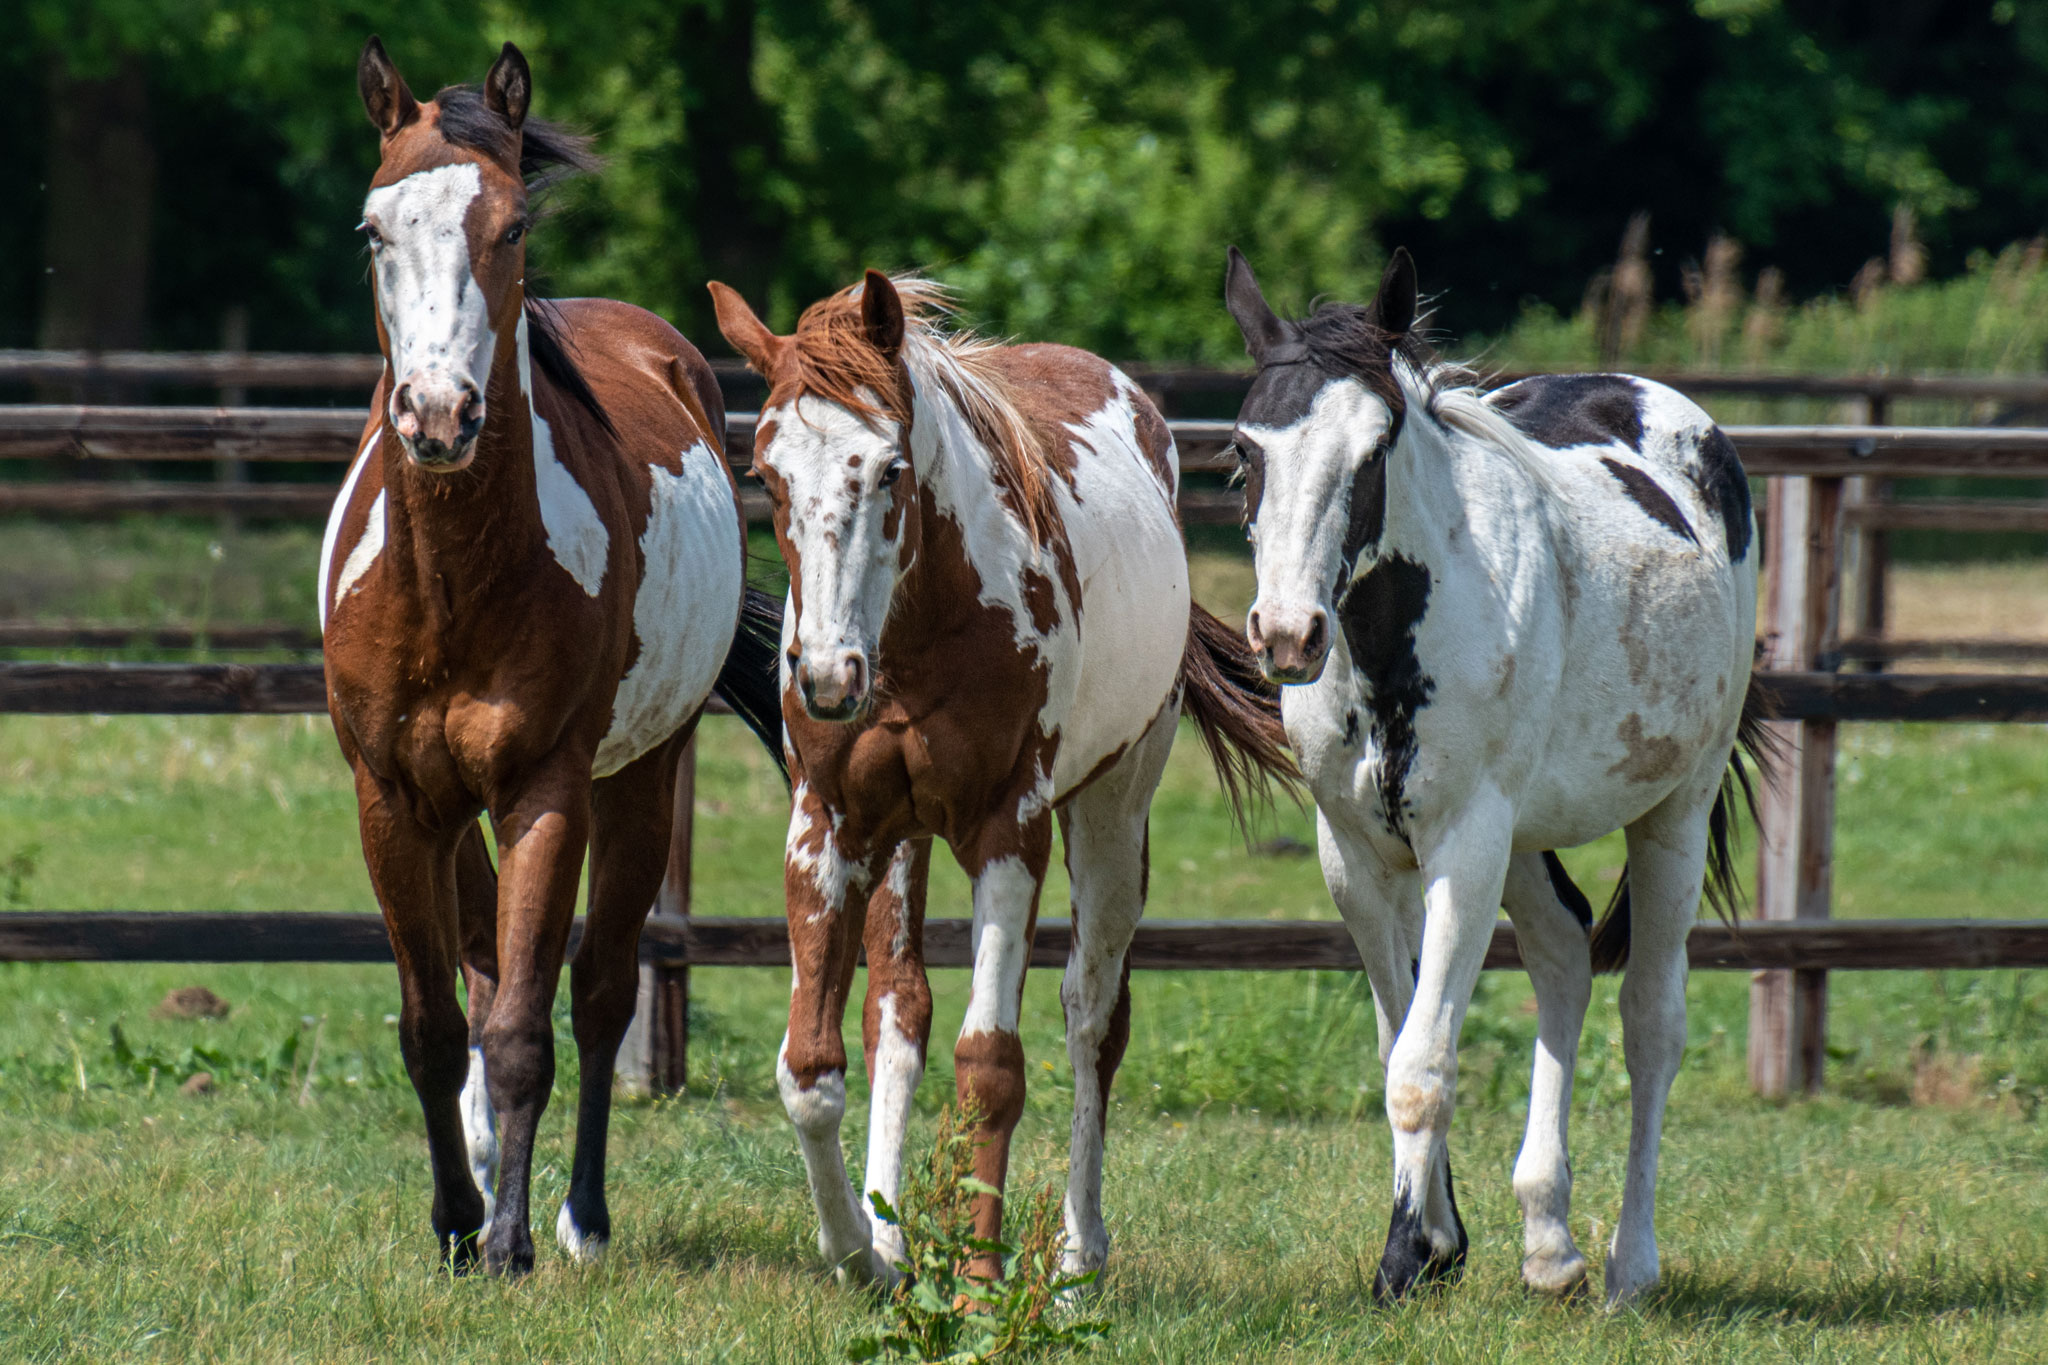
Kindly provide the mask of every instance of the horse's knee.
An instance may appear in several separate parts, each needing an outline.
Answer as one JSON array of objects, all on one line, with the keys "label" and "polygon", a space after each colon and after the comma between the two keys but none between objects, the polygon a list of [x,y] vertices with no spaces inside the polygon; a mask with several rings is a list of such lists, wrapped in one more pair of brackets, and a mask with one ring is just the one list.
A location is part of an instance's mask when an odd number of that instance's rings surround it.
[{"label": "horse's knee", "polygon": [[983,1128],[1008,1133],[1022,1115],[1025,1092],[1025,1068],[1021,1042],[1016,1034],[999,1031],[965,1033],[956,1044],[955,1057],[958,1096],[973,1105]]},{"label": "horse's knee", "polygon": [[468,1075],[467,1021],[451,1000],[440,1006],[407,1007],[400,1016],[401,1053],[415,1087],[424,1094],[458,1090]]},{"label": "horse's knee", "polygon": [[545,1012],[537,1019],[514,1018],[511,1011],[496,1008],[482,1035],[489,1091],[493,1105],[501,1112],[525,1107],[546,1094],[554,1080],[554,1056],[552,1024]]},{"label": "horse's knee", "polygon": [[829,1069],[815,1065],[806,1065],[799,1069],[792,1059],[786,1044],[777,1067],[778,1088],[789,1118],[803,1137],[821,1140],[837,1133],[846,1109],[846,1098],[843,1056],[838,1066]]}]

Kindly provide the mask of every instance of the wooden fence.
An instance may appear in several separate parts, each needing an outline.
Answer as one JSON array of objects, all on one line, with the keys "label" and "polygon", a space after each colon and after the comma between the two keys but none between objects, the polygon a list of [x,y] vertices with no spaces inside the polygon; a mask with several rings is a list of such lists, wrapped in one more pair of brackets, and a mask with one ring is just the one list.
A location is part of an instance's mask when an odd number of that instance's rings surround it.
[{"label": "wooden fence", "polygon": [[[1924,504],[1853,503],[1849,481],[1942,475],[2048,477],[2048,429],[1834,426],[1729,428],[1751,473],[1768,479],[1764,536],[1766,677],[1780,698],[1790,761],[1783,779],[1767,791],[1756,922],[1696,928],[1690,947],[1695,968],[1753,971],[1750,1073],[1763,1094],[1818,1087],[1824,1066],[1826,973],[1840,969],[2048,966],[2048,924],[1963,921],[1829,922],[1835,727],[1854,720],[2048,721],[2048,677],[1845,674],[1841,563],[1845,531],[1948,523]],[[363,418],[355,411],[44,406],[0,408],[0,458],[146,461],[343,462],[352,456]],[[0,915],[0,960],[374,960],[389,957],[376,916],[37,914]],[[99,665],[0,663],[0,712],[282,714],[325,709],[318,665]],[[657,1088],[679,1086],[683,1074],[688,966],[785,964],[788,951],[780,922],[689,917],[690,800],[680,801],[668,882],[643,946],[642,1013],[623,1066]],[[1357,955],[1336,923],[1145,924],[1133,951],[1134,968],[1358,968]],[[0,510],[72,512],[110,493],[129,510],[221,510],[205,498],[227,492],[246,511],[264,505],[323,513],[333,491],[324,485],[0,484]],[[1837,381],[1844,396],[1986,397],[2023,403],[2048,394],[2041,381]],[[1221,472],[1228,422],[1174,420],[1186,472]],[[0,647],[127,641],[119,627],[0,625]],[[196,366],[182,382],[306,387],[308,370],[269,369],[250,356],[246,371]],[[214,647],[302,647],[314,642],[302,629],[260,627],[206,634]],[[1966,504],[1953,518],[2033,529],[2048,518],[2039,504]],[[1236,520],[1236,495],[1198,486],[1183,498],[1188,520]],[[963,923],[932,921],[934,964],[966,965]],[[1064,953],[1063,923],[1043,921],[1033,961],[1058,962]],[[731,419],[732,455],[743,460],[752,440],[750,413]],[[1512,930],[1501,926],[1487,965],[1516,966]],[[1193,386],[1216,377],[1162,370],[1142,379]],[[197,632],[144,634],[162,648],[200,642]],[[0,352],[0,383],[25,373]],[[1740,376],[1723,388],[1759,392],[1757,377]],[[2024,661],[2048,651],[2025,645],[2007,657]],[[1700,391],[1718,385],[1675,376]],[[689,796],[694,767],[679,778]]]}]

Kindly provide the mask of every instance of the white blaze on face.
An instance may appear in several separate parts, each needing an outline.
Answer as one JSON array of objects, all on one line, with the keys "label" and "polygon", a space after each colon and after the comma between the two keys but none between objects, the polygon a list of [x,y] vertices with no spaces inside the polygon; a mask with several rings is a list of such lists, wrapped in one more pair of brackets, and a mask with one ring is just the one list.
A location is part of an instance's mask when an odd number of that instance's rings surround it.
[{"label": "white blaze on face", "polygon": [[1306,415],[1286,427],[1241,423],[1239,428],[1264,451],[1263,490],[1250,535],[1254,550],[1258,594],[1252,610],[1265,616],[1335,610],[1352,484],[1360,468],[1388,432],[1392,419],[1386,404],[1357,379],[1344,378],[1323,385]]},{"label": "white blaze on face", "polygon": [[885,533],[895,494],[883,481],[900,450],[900,427],[883,417],[869,421],[835,403],[809,396],[762,413],[761,423],[775,422],[775,432],[761,462],[784,482],[789,503],[788,532],[796,550],[802,590],[801,619],[794,622],[794,640],[805,655],[823,657],[838,650],[853,649],[872,660],[899,574],[897,543]]},{"label": "white blaze on face", "polygon": [[609,533],[590,496],[556,455],[550,425],[534,407],[527,323],[523,314],[515,328],[520,385],[531,416],[532,455],[538,502],[550,550],[560,564],[592,598],[600,592],[608,563]]},{"label": "white blaze on face", "polygon": [[393,372],[401,383],[415,374],[438,371],[485,392],[495,347],[487,301],[473,274],[467,232],[468,211],[482,190],[480,167],[465,161],[420,172],[368,193],[363,218],[376,226],[383,243],[373,251],[372,268],[377,306],[390,340]]}]

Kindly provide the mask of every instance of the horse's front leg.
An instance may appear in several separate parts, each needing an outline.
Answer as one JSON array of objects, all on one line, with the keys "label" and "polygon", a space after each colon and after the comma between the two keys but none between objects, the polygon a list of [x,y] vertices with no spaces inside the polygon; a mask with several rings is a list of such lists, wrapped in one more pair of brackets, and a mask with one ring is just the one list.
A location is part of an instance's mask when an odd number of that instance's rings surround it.
[{"label": "horse's front leg", "polygon": [[[1574,1068],[1591,985],[1586,922],[1580,918],[1591,910],[1567,878],[1557,883],[1544,860],[1556,856],[1523,852],[1512,859],[1503,897],[1538,1004],[1538,1029],[1526,1137],[1514,1170],[1513,1185],[1525,1217],[1524,1283],[1533,1291],[1562,1297],[1578,1293],[1585,1283],[1587,1264],[1568,1229],[1572,1186],[1568,1135]],[[1579,912],[1563,903],[1566,893],[1573,897]],[[1560,864],[1554,877],[1565,878]]]},{"label": "horse's front leg", "polygon": [[[931,840],[928,836],[900,843],[869,901],[865,937],[869,984],[863,1012],[863,1044],[872,1097],[864,1194],[878,1192],[894,1207],[900,1199],[905,1140],[912,1104],[926,1064],[933,1004],[922,950]],[[901,1267],[905,1257],[902,1233],[871,1213],[873,1244],[880,1264]]]},{"label": "horse's front leg", "polygon": [[[1011,1136],[1023,1110],[1026,1069],[1018,1030],[1022,989],[1030,955],[1038,897],[1049,859],[1052,817],[1043,811],[1023,823],[1001,822],[1001,829],[986,830],[975,842],[971,860],[962,859],[973,883],[973,961],[970,997],[955,1051],[957,1099],[977,1115],[973,1175],[998,1193],[976,1195],[973,1207],[974,1236],[989,1242],[1000,1238]],[[985,1252],[970,1259],[969,1274],[993,1280],[1001,1271],[998,1257]]]},{"label": "horse's front leg", "polygon": [[484,1199],[486,1233],[494,1211],[499,1151],[495,1117],[490,1103],[483,1048],[483,1033],[495,997],[497,981],[496,946],[497,881],[480,823],[470,821],[457,846],[455,865],[461,941],[462,974],[466,985],[469,1052],[468,1073],[460,1094],[460,1109],[473,1177]]},{"label": "horse's front leg", "polygon": [[867,893],[875,872],[864,849],[856,856],[836,843],[830,811],[801,780],[796,787],[785,859],[785,892],[793,971],[789,1022],[777,1059],[778,1088],[799,1140],[820,1225],[819,1250],[842,1279],[868,1280],[888,1273],[873,1253],[868,1213],[848,1179],[839,1133],[846,1105],[843,1017],[860,948]]},{"label": "horse's front leg", "polygon": [[444,1260],[460,1271],[473,1264],[487,1216],[485,1201],[472,1177],[458,1100],[466,1075],[465,1022],[454,991],[459,957],[455,857],[451,841],[419,825],[400,800],[359,764],[356,773],[361,835],[367,868],[383,914],[397,966],[401,991],[400,1048],[424,1116],[434,1187],[432,1222]]},{"label": "horse's front leg", "polygon": [[573,1027],[579,1056],[579,1091],[570,1189],[556,1220],[556,1242],[574,1258],[587,1264],[601,1258],[613,1235],[604,1183],[616,1055],[638,1005],[638,941],[668,864],[677,760],[690,734],[688,729],[594,785],[590,890],[584,935],[569,969]]},{"label": "horse's front leg", "polygon": [[482,1034],[488,1086],[501,1134],[500,1181],[496,1209],[484,1247],[487,1268],[514,1274],[529,1272],[534,1260],[529,1211],[531,1164],[535,1135],[555,1078],[552,1008],[575,907],[576,888],[591,827],[588,758],[560,763],[537,776],[502,809],[492,812],[500,854],[498,929],[498,991]]},{"label": "horse's front leg", "polygon": [[1446,1138],[1455,1105],[1458,1036],[1497,919],[1512,843],[1512,808],[1503,796],[1492,794],[1472,802],[1423,855],[1424,927],[1413,997],[1388,1061],[1386,1103],[1393,1136],[1394,1204],[1387,1243],[1373,1289],[1377,1298],[1403,1297],[1420,1281],[1454,1275],[1463,1264],[1466,1237],[1451,1194]]}]

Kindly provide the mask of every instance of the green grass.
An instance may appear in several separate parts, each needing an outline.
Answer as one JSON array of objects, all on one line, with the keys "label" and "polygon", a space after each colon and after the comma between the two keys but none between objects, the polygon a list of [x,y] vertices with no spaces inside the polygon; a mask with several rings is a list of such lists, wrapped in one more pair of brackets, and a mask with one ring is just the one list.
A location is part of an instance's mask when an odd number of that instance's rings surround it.
[{"label": "green grass", "polygon": [[[1832,980],[1830,1093],[1781,1108],[1751,1098],[1742,1072],[1748,981],[1737,973],[1694,977],[1690,1042],[1667,1133],[1661,1218],[1667,1290],[1637,1315],[1531,1303],[1516,1286],[1521,1231],[1508,1182],[1524,1112],[1535,1015],[1520,976],[1489,974],[1467,1023],[1455,1151],[1474,1260],[1450,1294],[1381,1313],[1365,1293],[1387,1217],[1388,1152],[1369,995],[1346,973],[1143,973],[1112,1118],[1107,1196],[1116,1248],[1101,1310],[1117,1324],[1102,1360],[2019,1360],[2048,1358],[2048,1134],[2038,1116],[2048,1085],[2048,992],[2037,973],[1840,973]],[[565,1265],[545,1231],[566,1182],[574,1052],[558,1012],[562,1065],[536,1165],[542,1267],[527,1283],[452,1282],[434,1273],[418,1113],[397,1056],[389,967],[0,965],[0,1360],[826,1360],[875,1321],[870,1305],[821,1277],[801,1166],[770,1075],[788,992],[780,969],[705,969],[692,974],[692,1092],[675,1102],[622,1102],[613,1158],[614,1258],[594,1271]],[[0,904],[53,908],[372,910],[344,771],[324,718],[0,718]],[[1843,729],[1836,907],[1842,916],[2038,916],[2048,732],[2033,728],[1864,726]],[[189,621],[311,617],[307,536],[261,528],[234,535],[170,524],[0,537],[4,614]],[[1247,853],[1192,742],[1181,744],[1154,809],[1153,917],[1333,918],[1314,857]],[[759,749],[730,721],[703,732],[695,887],[699,914],[778,915],[784,797]],[[1596,984],[1575,1105],[1576,1232],[1597,1262],[1618,1203],[1629,1104],[1611,978]],[[1061,1180],[1070,1089],[1054,972],[1038,972],[1026,987],[1022,1027],[1032,1080],[1015,1178]],[[964,1007],[965,973],[941,971],[925,1123],[951,1089],[950,1040]],[[151,1014],[167,990],[206,984],[235,1006],[222,1020],[170,1021]],[[1243,564],[1209,553],[1195,567],[1205,601],[1242,608]],[[1622,861],[1615,838],[1566,855],[1576,877],[1600,900]],[[935,862],[932,913],[965,914],[966,882],[946,858]],[[1309,818],[1282,808],[1259,833],[1312,842]],[[178,1092],[199,1068],[219,1078],[210,1097]],[[1057,859],[1045,912],[1065,913]]]},{"label": "green grass", "polygon": [[[1489,975],[1468,1022],[1455,1149],[1475,1255],[1464,1285],[1391,1313],[1372,1309],[1365,1289],[1384,1229],[1388,1156],[1369,1002],[1358,977],[1337,973],[1139,975],[1131,1053],[1118,1085],[1107,1190],[1117,1249],[1102,1309],[1118,1326],[1101,1359],[1732,1360],[2037,1359],[2048,1352],[2048,1135],[2035,1116],[2048,1079],[2040,1043],[2048,996],[2032,973],[1838,974],[1832,990],[1832,1089],[1824,1099],[1775,1108],[1749,1097],[1741,1072],[1747,981],[1733,974],[1694,978],[1691,1042],[1668,1131],[1661,1224],[1669,1286],[1643,1313],[1620,1317],[1529,1302],[1516,1286],[1520,1227],[1508,1181],[1525,1105],[1533,1012],[1520,977]],[[623,1104],[613,1170],[619,1241],[606,1267],[579,1271],[548,1247],[528,1283],[449,1282],[433,1272],[418,1116],[395,1052],[396,981],[386,967],[0,966],[0,1359],[661,1359],[822,1361],[872,1320],[868,1306],[819,1275],[800,1165],[768,1073],[788,988],[780,970],[695,972],[691,1095],[675,1102]],[[369,909],[345,781],[322,721],[283,720],[0,718],[0,856],[34,850],[16,900],[49,907]],[[1840,913],[2029,915],[2043,869],[2037,828],[2048,737],[2030,728],[1855,727],[1846,731],[1838,863]],[[1153,915],[1172,917],[1330,917],[1314,858],[1251,856],[1235,838],[1193,743],[1179,747],[1156,811]],[[767,764],[735,724],[706,726],[697,886],[701,914],[773,914],[782,814]],[[1576,1106],[1576,1229],[1590,1254],[1602,1245],[1618,1202],[1628,1104],[1611,979],[1599,982]],[[1054,973],[1039,972],[1028,986],[1023,1028],[1033,1076],[1017,1178],[1060,1179],[1069,1092]],[[565,1185],[574,1060],[559,1016],[564,1065],[538,1157],[536,1213],[549,1216]],[[926,1121],[950,1086],[949,1039],[964,1005],[964,972],[942,971]],[[206,984],[236,1005],[224,1021],[153,1019],[154,1002],[184,984]],[[1575,874],[1598,894],[1620,861],[1613,840],[1571,854]],[[964,879],[940,859],[933,912],[965,913]],[[183,1096],[176,1082],[200,1065],[221,1078],[214,1096]],[[108,1041],[117,1020],[145,1064],[120,1066]],[[1284,810],[1264,832],[1307,838],[1307,819]]]}]

